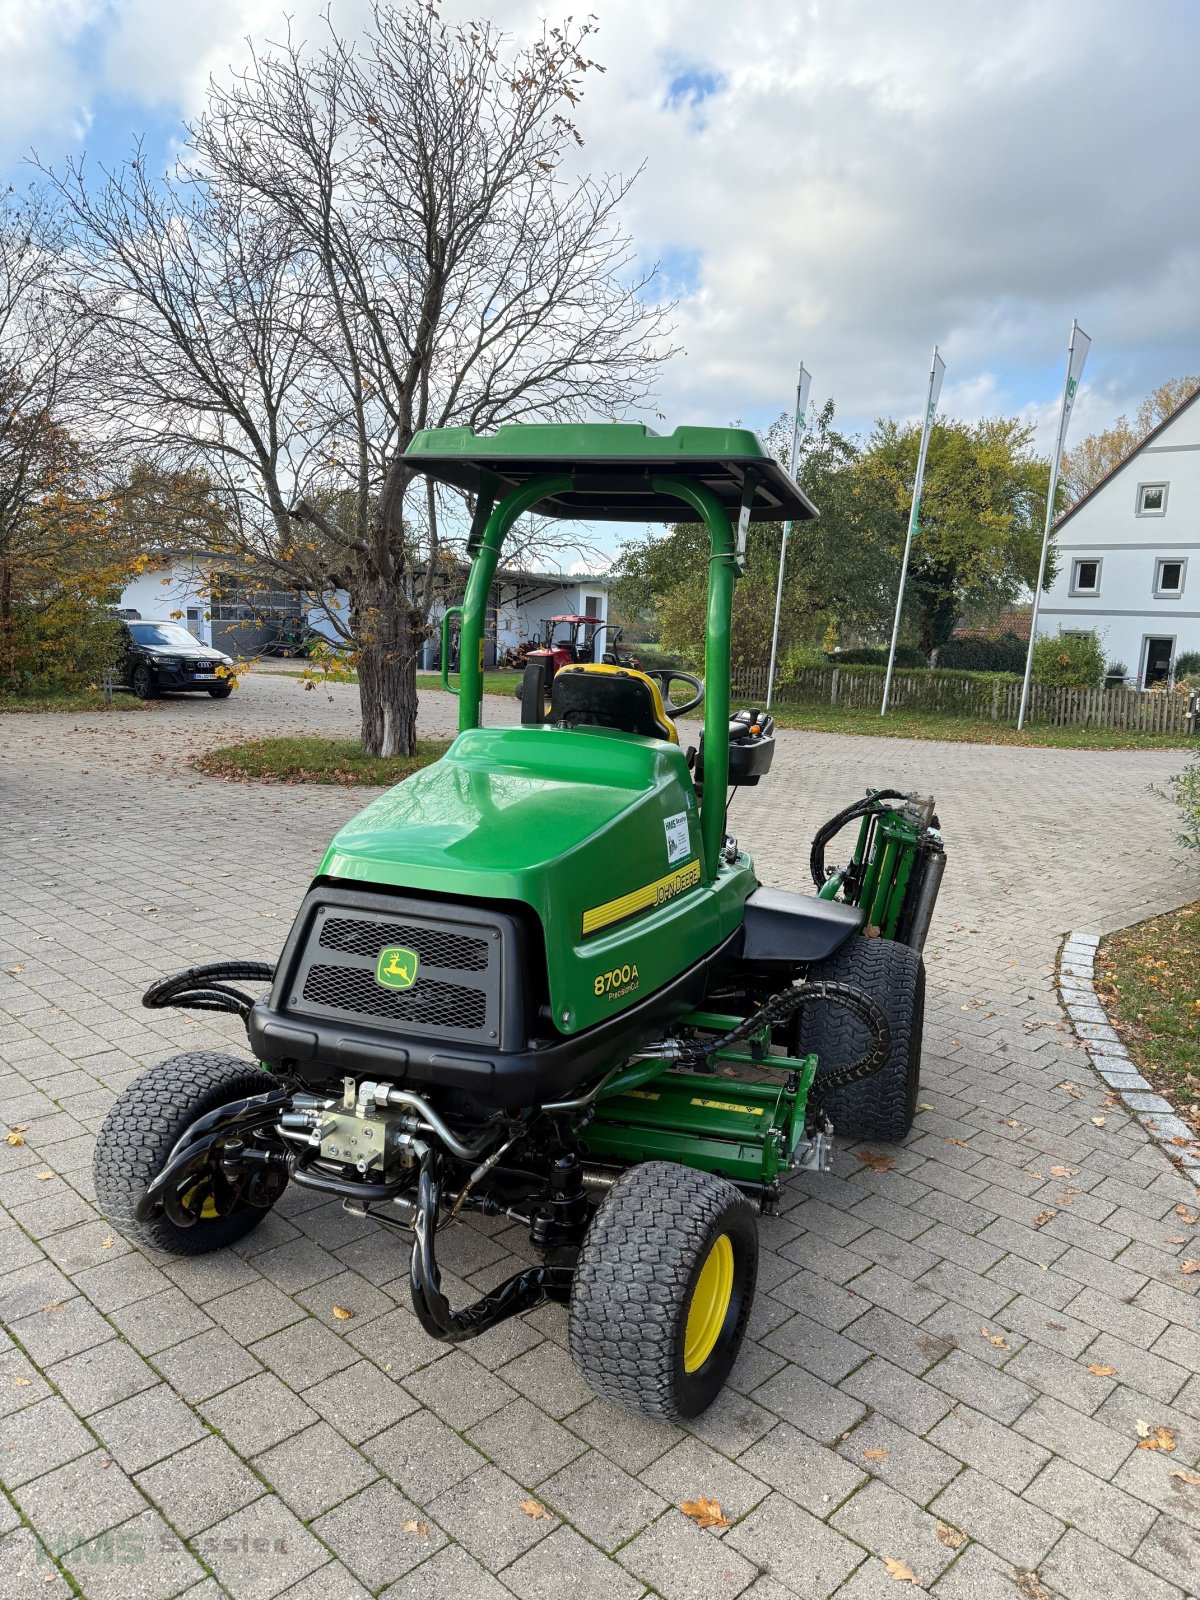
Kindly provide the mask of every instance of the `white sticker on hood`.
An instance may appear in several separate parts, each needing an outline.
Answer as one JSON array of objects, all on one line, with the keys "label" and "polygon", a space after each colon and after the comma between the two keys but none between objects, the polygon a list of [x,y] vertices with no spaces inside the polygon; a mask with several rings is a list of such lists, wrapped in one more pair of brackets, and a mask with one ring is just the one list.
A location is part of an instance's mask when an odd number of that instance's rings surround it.
[{"label": "white sticker on hood", "polygon": [[664,818],[664,828],[666,840],[668,863],[673,864],[687,859],[691,854],[689,819],[686,812]]}]

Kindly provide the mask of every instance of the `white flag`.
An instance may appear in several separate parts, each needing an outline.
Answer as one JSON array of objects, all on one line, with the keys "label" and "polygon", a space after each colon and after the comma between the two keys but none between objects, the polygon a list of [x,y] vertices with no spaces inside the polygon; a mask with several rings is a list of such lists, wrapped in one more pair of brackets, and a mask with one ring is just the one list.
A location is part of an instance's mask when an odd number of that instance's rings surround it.
[{"label": "white flag", "polygon": [[1064,449],[1069,422],[1077,392],[1082,376],[1091,341],[1076,322],[1073,322],[1069,349],[1068,368],[1060,419],[1057,447],[1059,462]]}]

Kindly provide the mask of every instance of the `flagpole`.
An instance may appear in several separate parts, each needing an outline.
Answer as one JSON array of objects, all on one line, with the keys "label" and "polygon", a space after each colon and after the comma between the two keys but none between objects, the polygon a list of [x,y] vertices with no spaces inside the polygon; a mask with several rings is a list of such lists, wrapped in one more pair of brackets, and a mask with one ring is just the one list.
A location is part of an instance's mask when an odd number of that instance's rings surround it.
[{"label": "flagpole", "polygon": [[900,576],[894,623],[890,645],[880,714],[885,717],[888,711],[895,658],[912,543],[919,524],[919,509],[929,441],[940,395],[945,366],[935,345],[930,368],[928,392]]},{"label": "flagpole", "polygon": [[[765,709],[770,710],[773,698],[788,538],[793,526],[789,519],[783,527],[777,586]],[[801,362],[798,374],[789,469],[791,476],[796,478],[800,434],[804,424],[811,376]]]},{"label": "flagpole", "polygon": [[1061,460],[1071,413],[1091,341],[1079,327],[1077,320],[1073,320],[1069,343],[1056,446],[1052,460],[1038,578],[1032,601],[1029,638],[1017,727],[1019,732],[1023,730],[1030,690],[1033,654],[1037,633],[1037,623],[1041,596],[1045,575]]}]

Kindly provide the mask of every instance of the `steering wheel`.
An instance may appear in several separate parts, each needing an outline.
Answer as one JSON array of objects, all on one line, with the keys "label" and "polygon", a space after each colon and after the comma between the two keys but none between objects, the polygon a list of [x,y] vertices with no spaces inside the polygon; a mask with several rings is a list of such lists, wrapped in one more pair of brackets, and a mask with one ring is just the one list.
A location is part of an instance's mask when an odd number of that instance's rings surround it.
[{"label": "steering wheel", "polygon": [[[645,675],[658,681],[666,712],[673,719],[683,716],[699,707],[705,697],[705,688],[703,680],[689,673],[674,669],[648,670]],[[676,704],[671,701],[669,694],[670,685],[676,680],[686,682],[694,692],[691,698],[680,704]]]}]

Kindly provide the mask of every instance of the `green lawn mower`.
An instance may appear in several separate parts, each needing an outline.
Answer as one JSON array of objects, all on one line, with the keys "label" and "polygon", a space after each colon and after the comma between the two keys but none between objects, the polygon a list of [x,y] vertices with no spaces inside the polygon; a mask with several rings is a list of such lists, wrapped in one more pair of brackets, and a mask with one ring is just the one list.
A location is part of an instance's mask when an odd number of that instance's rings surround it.
[{"label": "green lawn mower", "polygon": [[[900,1140],[915,1116],[924,1000],[923,945],[946,860],[931,799],[873,790],[822,827],[810,850],[813,896],[764,887],[725,824],[731,787],[758,784],[772,767],[773,723],[765,712],[730,713],[730,623],[734,589],[750,521],[813,518],[815,509],[750,431],[683,427],[667,438],[638,425],[510,425],[485,438],[462,428],[419,433],[407,453],[414,470],[474,496],[470,573],[461,615],[460,732],[444,758],[372,802],[337,834],[299,911],[277,966],[231,962],[193,969],[153,985],[144,1003],[237,1013],[245,1020],[254,1060],[204,1052],[177,1056],[144,1073],[117,1098],[98,1136],[94,1171],[100,1207],[133,1241],[188,1256],[233,1245],[258,1223],[290,1182],[333,1197],[411,1238],[411,1304],[431,1338],[460,1343],[549,1299],[567,1303],[570,1355],[596,1393],[651,1418],[691,1417],[710,1404],[727,1378],[746,1330],[757,1276],[757,1212],[771,1210],[790,1171],[827,1168],[833,1130],[855,1139]],[[607,663],[528,667],[519,725],[483,728],[481,651],[487,599],[506,533],[522,513],[640,523],[695,516],[710,532],[705,680]],[[468,1305],[451,1307],[438,1271],[437,1234],[469,1211],[510,1219],[527,1233],[537,1261]],[[694,751],[681,745],[675,718],[704,702],[704,731]],[[826,865],[829,841],[858,824],[846,866]],[[270,983],[256,1000],[238,985]]]}]

